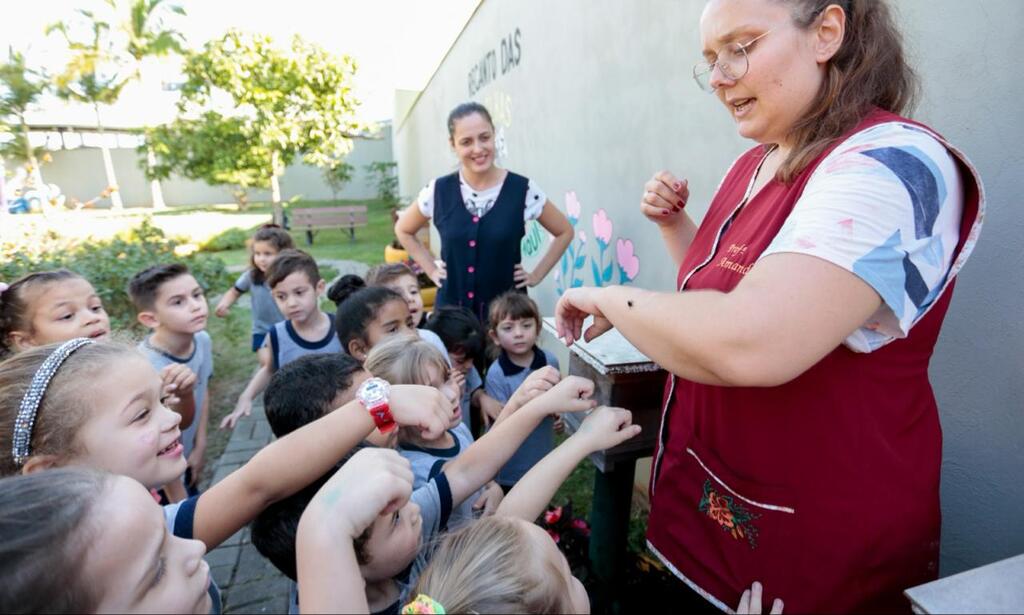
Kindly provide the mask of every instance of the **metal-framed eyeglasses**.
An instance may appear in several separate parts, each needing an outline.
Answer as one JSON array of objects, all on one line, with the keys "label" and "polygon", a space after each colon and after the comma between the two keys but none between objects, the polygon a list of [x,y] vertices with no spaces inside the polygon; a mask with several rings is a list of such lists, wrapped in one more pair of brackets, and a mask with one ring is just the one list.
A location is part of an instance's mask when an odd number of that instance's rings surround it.
[{"label": "metal-framed eyeglasses", "polygon": [[713,72],[717,66],[723,76],[730,81],[737,81],[747,74],[749,67],[749,60],[747,48],[773,31],[769,30],[745,43],[731,42],[719,49],[714,62],[702,61],[693,66],[693,78],[701,89],[708,93],[713,93],[716,88],[711,85]]}]

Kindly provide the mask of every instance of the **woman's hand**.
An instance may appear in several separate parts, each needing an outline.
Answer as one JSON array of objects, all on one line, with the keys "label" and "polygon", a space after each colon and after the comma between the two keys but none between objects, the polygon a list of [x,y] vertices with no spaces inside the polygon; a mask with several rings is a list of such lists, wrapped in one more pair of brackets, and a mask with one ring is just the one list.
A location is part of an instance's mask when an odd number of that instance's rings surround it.
[{"label": "woman's hand", "polygon": [[533,272],[527,272],[521,264],[516,264],[514,268],[514,274],[515,288],[519,289],[529,287],[534,287],[538,285],[540,281],[536,279]]},{"label": "woman's hand", "polygon": [[443,280],[447,279],[446,263],[442,260],[438,259],[433,262],[434,268],[430,271],[427,274],[436,287],[441,288],[443,284]]},{"label": "woman's hand", "polygon": [[677,222],[689,198],[688,182],[684,179],[680,180],[667,171],[658,172],[644,186],[644,192],[640,206],[641,212],[650,220],[661,226],[669,226]]},{"label": "woman's hand", "polygon": [[[603,289],[591,287],[579,287],[565,291],[556,306],[555,315],[555,323],[558,336],[564,340],[567,346],[571,346],[576,340],[583,339],[588,342],[613,328],[611,323],[601,312],[596,304],[597,294]],[[581,328],[587,316],[593,316],[594,320],[584,333]]]}]

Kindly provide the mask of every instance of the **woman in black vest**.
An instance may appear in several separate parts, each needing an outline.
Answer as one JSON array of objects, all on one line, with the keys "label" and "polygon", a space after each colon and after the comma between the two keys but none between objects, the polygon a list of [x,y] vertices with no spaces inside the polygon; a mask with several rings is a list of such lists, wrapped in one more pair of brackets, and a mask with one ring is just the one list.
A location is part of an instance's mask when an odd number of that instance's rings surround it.
[{"label": "woman in black vest", "polygon": [[[568,220],[534,183],[525,177],[495,166],[495,130],[488,110],[477,102],[460,104],[449,114],[448,125],[451,145],[460,162],[460,171],[433,180],[420,193],[416,201],[402,213],[395,227],[396,237],[439,288],[436,305],[462,305],[485,322],[489,301],[511,288],[524,288],[538,285],[561,257],[573,238],[573,230]],[[555,238],[534,271],[526,271],[521,264],[520,245],[527,220],[536,220]],[[441,237],[441,260],[435,261],[432,254],[417,240],[416,233],[432,219]]]}]

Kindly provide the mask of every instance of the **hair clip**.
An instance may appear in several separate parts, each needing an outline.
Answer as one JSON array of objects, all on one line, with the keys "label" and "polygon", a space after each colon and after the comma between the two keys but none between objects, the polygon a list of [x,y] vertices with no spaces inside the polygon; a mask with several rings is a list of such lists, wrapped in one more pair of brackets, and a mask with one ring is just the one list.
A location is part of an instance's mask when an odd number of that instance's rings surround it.
[{"label": "hair clip", "polygon": [[403,607],[401,611],[402,615],[445,615],[446,612],[441,604],[428,596],[421,593],[414,600]]},{"label": "hair clip", "polygon": [[70,355],[83,346],[93,343],[90,338],[79,337],[63,343],[47,357],[35,373],[28,389],[22,398],[14,426],[12,454],[15,464],[19,466],[23,465],[30,455],[30,444],[36,416],[42,399],[50,382],[63,363]]}]

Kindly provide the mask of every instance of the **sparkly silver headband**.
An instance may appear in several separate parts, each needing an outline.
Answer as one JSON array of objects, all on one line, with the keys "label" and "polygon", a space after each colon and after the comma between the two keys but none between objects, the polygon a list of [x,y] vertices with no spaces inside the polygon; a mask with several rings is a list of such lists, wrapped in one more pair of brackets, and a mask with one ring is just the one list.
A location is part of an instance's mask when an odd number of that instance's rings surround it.
[{"label": "sparkly silver headband", "polygon": [[35,373],[28,389],[21,401],[14,427],[13,448],[12,453],[15,464],[21,466],[28,458],[30,454],[30,444],[36,416],[42,399],[51,380],[62,364],[70,355],[83,346],[93,343],[90,339],[81,337],[65,342],[49,355]]}]

